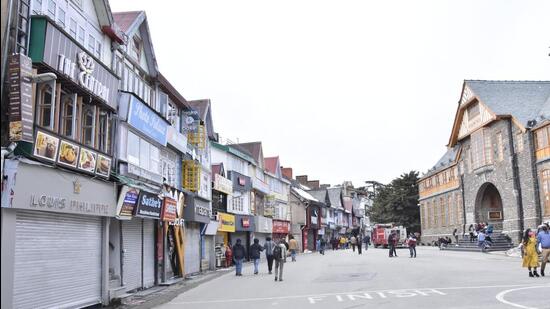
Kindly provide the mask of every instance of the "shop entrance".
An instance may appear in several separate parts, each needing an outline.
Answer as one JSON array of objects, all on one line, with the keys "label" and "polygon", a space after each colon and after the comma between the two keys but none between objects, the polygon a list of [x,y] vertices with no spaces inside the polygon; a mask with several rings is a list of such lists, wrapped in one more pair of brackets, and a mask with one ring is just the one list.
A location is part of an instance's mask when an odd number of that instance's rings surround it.
[{"label": "shop entrance", "polygon": [[487,222],[493,225],[496,230],[501,230],[503,225],[502,226],[503,218],[503,208],[501,196],[497,188],[491,183],[484,183],[480,188],[476,197],[476,202],[475,206],[476,212],[476,222]]}]

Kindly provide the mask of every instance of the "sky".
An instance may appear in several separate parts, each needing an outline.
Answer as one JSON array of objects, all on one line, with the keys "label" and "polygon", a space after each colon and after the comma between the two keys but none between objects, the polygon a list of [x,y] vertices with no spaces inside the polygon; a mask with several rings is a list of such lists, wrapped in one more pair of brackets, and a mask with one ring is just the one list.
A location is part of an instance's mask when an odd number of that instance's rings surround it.
[{"label": "sky", "polygon": [[146,10],[159,69],[187,100],[211,98],[214,129],[223,138],[241,142],[262,141],[265,157],[279,155],[282,166],[292,167],[295,175],[304,175],[334,185],[350,179],[358,187],[368,179],[386,183],[410,170],[427,171],[445,153],[463,81],[469,79],[514,80],[550,80],[550,1],[510,0],[476,1],[422,1],[322,1],[283,0],[277,1],[226,1],[110,0],[112,11]]}]

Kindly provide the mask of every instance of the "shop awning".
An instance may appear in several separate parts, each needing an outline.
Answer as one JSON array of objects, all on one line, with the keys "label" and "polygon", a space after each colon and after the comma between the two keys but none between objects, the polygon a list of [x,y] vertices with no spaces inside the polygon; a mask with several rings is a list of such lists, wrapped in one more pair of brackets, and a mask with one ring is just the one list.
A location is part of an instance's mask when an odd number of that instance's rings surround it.
[{"label": "shop awning", "polygon": [[206,231],[205,229],[204,235],[215,235],[217,234],[218,226],[218,222],[216,221],[211,221],[211,222],[207,224]]}]

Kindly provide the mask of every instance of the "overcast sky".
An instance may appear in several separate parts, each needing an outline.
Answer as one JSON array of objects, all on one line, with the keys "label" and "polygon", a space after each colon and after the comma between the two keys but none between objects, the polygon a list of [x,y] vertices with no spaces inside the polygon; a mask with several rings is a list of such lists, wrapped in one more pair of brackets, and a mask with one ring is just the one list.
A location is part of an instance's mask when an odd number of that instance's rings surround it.
[{"label": "overcast sky", "polygon": [[226,1],[110,0],[112,11],[146,10],[159,68],[187,100],[211,98],[215,130],[223,137],[242,142],[262,141],[265,156],[279,155],[283,166],[292,166],[295,175],[305,174],[324,183],[336,184],[351,179],[357,187],[367,180],[386,182],[409,170],[427,171],[445,152],[463,80],[470,79],[550,80],[550,1],[441,1],[299,1]]}]

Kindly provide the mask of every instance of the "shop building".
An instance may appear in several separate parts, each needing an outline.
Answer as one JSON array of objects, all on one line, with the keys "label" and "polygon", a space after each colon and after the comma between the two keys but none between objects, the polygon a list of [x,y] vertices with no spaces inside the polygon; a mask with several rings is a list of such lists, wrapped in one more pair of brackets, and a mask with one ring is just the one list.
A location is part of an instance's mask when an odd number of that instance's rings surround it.
[{"label": "shop building", "polygon": [[290,230],[291,213],[289,203],[289,198],[290,182],[283,177],[280,164],[279,157],[266,157],[264,160],[264,175],[270,190],[268,201],[273,205],[273,240],[284,240],[288,241],[288,237]]},{"label": "shop building", "polygon": [[[29,40],[9,53],[20,52],[9,57],[10,111],[2,122],[9,121],[9,140],[17,146],[4,162],[1,219],[1,247],[2,257],[1,280],[3,288],[1,294],[2,308],[34,308],[38,302],[45,307],[79,307],[108,303],[109,271],[108,264],[110,249],[108,240],[110,218],[116,216],[116,187],[110,180],[113,157],[113,116],[118,107],[117,98],[119,79],[110,66],[111,46],[123,42],[116,33],[107,1],[86,2],[86,7],[80,7],[70,2],[54,2],[53,10],[44,3],[33,1],[31,16],[25,30]],[[77,26],[86,37],[86,41],[81,40],[73,31]],[[81,17],[86,14],[95,17],[89,20]]]},{"label": "shop building", "polygon": [[423,240],[430,241],[442,236],[449,236],[456,227],[462,233],[467,230],[469,225],[479,222],[487,222],[493,225],[496,231],[506,234],[516,243],[520,240],[522,230],[535,227],[550,217],[550,204],[547,173],[549,140],[547,126],[550,113],[550,81],[498,81],[466,80],[463,84],[461,94],[446,153],[419,181],[420,209]]},{"label": "shop building", "polygon": [[[309,228],[317,231],[317,235],[312,235],[308,232],[308,243],[313,243],[308,246],[315,248],[316,240],[319,236],[329,240],[333,237],[337,236],[336,228],[336,224],[331,222],[329,224],[329,217],[330,201],[326,187],[321,189],[305,191],[312,195],[315,199],[319,201],[318,213],[319,219],[319,225],[316,227],[311,221]],[[310,221],[315,214],[315,207],[310,213]],[[335,211],[333,218],[337,218]]]}]

